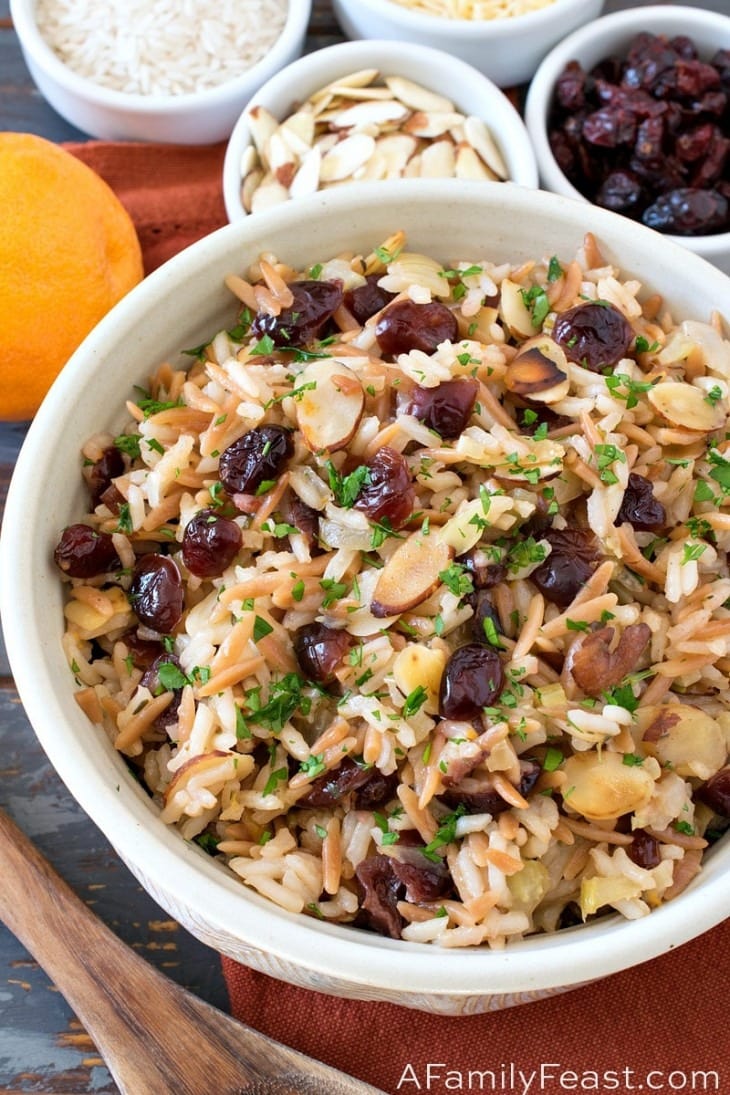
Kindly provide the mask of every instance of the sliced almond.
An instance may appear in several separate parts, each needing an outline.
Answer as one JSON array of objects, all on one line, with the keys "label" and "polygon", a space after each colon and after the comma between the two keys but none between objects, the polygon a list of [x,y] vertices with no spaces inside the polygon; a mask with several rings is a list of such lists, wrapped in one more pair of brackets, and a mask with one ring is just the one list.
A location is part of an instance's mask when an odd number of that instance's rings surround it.
[{"label": "sliced almond", "polygon": [[270,174],[261,180],[251,196],[251,213],[258,212],[283,203],[289,199],[289,190]]},{"label": "sliced almond", "polygon": [[368,125],[382,126],[388,123],[405,119],[409,113],[408,107],[392,99],[387,100],[359,102],[338,113],[332,120],[331,124],[337,128],[358,128]]},{"label": "sliced almond", "polygon": [[296,413],[298,424],[307,445],[314,453],[331,453],[346,446],[356,431],[364,409],[365,397],[360,381],[351,370],[333,359],[321,359],[310,363],[297,378],[296,387],[304,390],[296,403]]},{"label": "sliced almond", "polygon": [[315,132],[315,121],[312,112],[301,111],[292,115],[281,124],[279,131],[280,135],[287,146],[295,155],[304,156],[313,144]]},{"label": "sliced almond", "polygon": [[668,381],[654,385],[647,393],[647,398],[659,415],[672,425],[690,431],[712,432],[719,429],[724,425],[726,416],[724,407],[709,400],[706,393],[701,389],[685,382]]},{"label": "sliced almond", "polygon": [[452,126],[458,125],[463,120],[464,116],[455,112],[416,112],[404,123],[403,130],[416,136],[426,138],[434,138],[442,136],[448,132]]},{"label": "sliced almond", "polygon": [[547,336],[538,336],[525,343],[507,367],[504,378],[505,385],[508,390],[531,401],[548,404],[557,402],[568,394],[570,387],[567,360],[564,352],[560,346]]},{"label": "sliced almond", "polygon": [[393,662],[393,677],[398,688],[406,698],[420,686],[426,691],[427,696],[422,709],[428,714],[437,714],[439,709],[439,690],[446,663],[446,654],[441,649],[428,647],[420,643],[409,642],[396,656]]},{"label": "sliced almond", "polygon": [[455,163],[455,174],[457,178],[477,180],[497,180],[497,176],[484,163],[469,143],[461,143],[457,149]]},{"label": "sliced almond", "polygon": [[241,178],[245,179],[248,174],[258,165],[258,154],[254,144],[248,144],[241,155],[239,167]]},{"label": "sliced almond", "polygon": [[393,133],[381,137],[377,142],[377,148],[385,160],[385,178],[398,178],[404,172],[409,161],[418,148],[418,140],[408,134]]},{"label": "sliced almond", "polygon": [[253,106],[249,112],[248,117],[249,127],[253,141],[258,151],[260,156],[264,157],[266,153],[266,147],[270,138],[276,131],[278,127],[278,122],[270,112],[263,106]]},{"label": "sliced almond", "polygon": [[466,118],[464,125],[465,138],[474,149],[486,165],[497,177],[503,181],[509,177],[509,173],[501,153],[490,131],[481,118],[471,115]]},{"label": "sliced almond", "polygon": [[401,542],[380,573],[370,607],[371,614],[377,618],[397,616],[421,603],[438,587],[440,581],[439,574],[447,568],[453,556],[453,548],[435,534],[423,535],[420,530]]},{"label": "sliced almond", "polygon": [[522,296],[523,289],[520,285],[508,278],[504,278],[501,283],[499,311],[504,322],[513,336],[522,340],[532,337],[536,333],[532,321],[532,316]]},{"label": "sliced almond", "polygon": [[454,105],[452,101],[406,78],[398,76],[385,76],[385,83],[395,97],[411,109],[417,111],[427,113],[431,112],[454,113]]},{"label": "sliced almond", "polygon": [[252,210],[252,200],[255,193],[264,176],[264,172],[263,168],[259,167],[248,172],[243,181],[241,189],[241,200],[244,208],[249,214]]},{"label": "sliced almond", "polygon": [[320,170],[320,177],[322,181],[329,182],[343,180],[351,177],[358,168],[365,164],[375,150],[375,139],[369,135],[356,133],[340,141],[324,155]]},{"label": "sliced almond", "polygon": [[310,149],[302,160],[299,168],[292,181],[289,189],[290,197],[297,198],[314,193],[318,190],[322,155],[319,148],[315,147]]},{"label": "sliced almond", "polygon": [[450,140],[439,140],[423,148],[420,161],[421,167],[420,173],[422,177],[441,178],[449,178],[455,175],[455,151],[454,146]]}]

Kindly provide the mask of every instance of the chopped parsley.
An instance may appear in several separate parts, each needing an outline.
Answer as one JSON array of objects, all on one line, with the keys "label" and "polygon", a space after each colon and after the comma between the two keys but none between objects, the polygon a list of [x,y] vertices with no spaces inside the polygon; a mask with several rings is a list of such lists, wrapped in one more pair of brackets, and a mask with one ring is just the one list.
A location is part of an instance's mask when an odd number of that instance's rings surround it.
[{"label": "chopped parsley", "polygon": [[284,782],[288,780],[288,768],[282,767],[271,772],[263,789],[263,795],[266,796],[274,793],[279,783]]},{"label": "chopped parsley", "polygon": [[371,481],[370,469],[365,465],[360,465],[352,472],[343,476],[335,467],[331,460],[328,460],[325,465],[327,471],[329,485],[335,497],[336,504],[342,508],[352,508],[353,505],[363,486],[369,485]]},{"label": "chopped parsley", "polygon": [[472,578],[463,564],[457,563],[452,563],[449,567],[438,574],[439,579],[449,590],[453,594],[461,598],[469,594],[473,593],[474,589]]},{"label": "chopped parsley", "polygon": [[545,290],[541,286],[535,285],[528,289],[521,289],[520,292],[523,302],[530,314],[532,326],[536,329],[541,329],[544,321],[550,310],[550,304]]},{"label": "chopped parsley", "polygon": [[443,817],[435,836],[421,851],[424,856],[433,862],[438,862],[441,858],[438,854],[439,849],[453,842],[456,836],[456,829],[459,819],[466,813],[466,807],[461,803],[455,811]]},{"label": "chopped parsley", "polygon": [[415,689],[412,690],[406,698],[402,710],[402,717],[408,718],[417,713],[420,709],[428,697],[428,693],[422,685],[418,685]]}]

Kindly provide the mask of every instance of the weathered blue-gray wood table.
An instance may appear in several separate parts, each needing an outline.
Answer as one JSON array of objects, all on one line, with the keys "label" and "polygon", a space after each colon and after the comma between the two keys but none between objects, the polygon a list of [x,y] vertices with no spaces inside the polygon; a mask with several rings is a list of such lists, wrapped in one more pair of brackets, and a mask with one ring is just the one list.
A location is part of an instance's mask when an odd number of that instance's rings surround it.
[{"label": "weathered blue-gray wood table", "polygon": [[[144,892],[91,821],[75,803],[47,761],[22,710],[0,640],[0,805],[38,845],[63,877],[122,939],[172,978],[216,1006],[226,1009],[228,1001],[218,957],[175,923]],[[117,1089],[91,1041],[58,991],[15,938],[0,925],[0,1095],[17,1095],[38,1092],[60,1095],[112,1095]],[[87,136],[68,124],[47,105],[33,84],[24,64],[9,13],[8,0],[0,0],[0,130],[32,132],[58,142],[84,140]],[[342,39],[333,16],[329,0],[315,0],[306,49],[313,50]],[[0,514],[12,469],[26,429],[22,425],[0,424]],[[730,0],[683,0],[692,5],[729,14]],[[605,11],[641,6],[639,0],[607,0]],[[12,581],[12,575],[0,574],[0,581]]]}]

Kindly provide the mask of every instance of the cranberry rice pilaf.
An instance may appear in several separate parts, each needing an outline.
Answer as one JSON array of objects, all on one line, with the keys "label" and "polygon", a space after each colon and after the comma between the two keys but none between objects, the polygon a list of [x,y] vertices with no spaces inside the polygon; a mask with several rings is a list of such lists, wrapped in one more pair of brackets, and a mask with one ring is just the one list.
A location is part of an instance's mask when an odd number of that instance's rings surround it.
[{"label": "cranberry rice pilaf", "polygon": [[222,862],[246,885],[288,911],[444,947],[503,946],[530,933],[551,932],[612,911],[639,918],[685,889],[730,817],[728,675],[730,671],[730,345],[717,312],[702,321],[670,315],[663,300],[607,262],[591,234],[575,254],[496,264],[481,253],[443,263],[413,250],[400,230],[366,255],[313,256],[317,265],[298,271],[270,253],[229,279],[231,324],[191,351],[187,369],[164,362],[119,413],[119,433],[96,433],[82,449],[89,510],[62,531],[54,552],[66,589],[64,645],[82,711],[106,732],[160,808],[162,820]]}]

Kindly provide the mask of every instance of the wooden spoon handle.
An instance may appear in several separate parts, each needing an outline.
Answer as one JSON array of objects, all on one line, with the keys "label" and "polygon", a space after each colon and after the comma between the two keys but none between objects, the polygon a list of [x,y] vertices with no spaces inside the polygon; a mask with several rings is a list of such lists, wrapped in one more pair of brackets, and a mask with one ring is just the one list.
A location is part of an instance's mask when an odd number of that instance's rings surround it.
[{"label": "wooden spoon handle", "polygon": [[96,1043],[123,1095],[270,1095],[378,1095],[375,1089],[278,1043],[223,1014],[170,981],[113,935],[72,891],[17,826],[0,809],[0,917],[56,983]]}]

